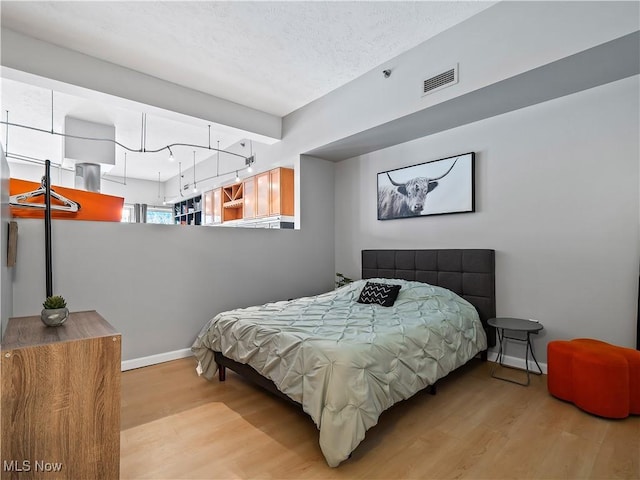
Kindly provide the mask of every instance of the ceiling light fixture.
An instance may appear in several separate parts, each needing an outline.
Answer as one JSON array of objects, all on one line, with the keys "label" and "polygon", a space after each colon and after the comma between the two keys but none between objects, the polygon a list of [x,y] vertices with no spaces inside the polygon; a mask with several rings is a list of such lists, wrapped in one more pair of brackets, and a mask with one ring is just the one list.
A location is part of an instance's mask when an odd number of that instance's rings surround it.
[{"label": "ceiling light fixture", "polygon": [[[179,142],[172,143],[155,149],[146,149],[146,114],[142,113],[141,128],[141,143],[140,148],[132,148],[112,138],[101,138],[73,135],[55,131],[54,128],[54,92],[51,90],[51,129],[49,130],[33,126],[11,122],[9,120],[9,110],[6,111],[6,120],[0,120],[0,124],[6,125],[7,129],[6,133],[8,138],[8,127],[13,127],[22,128],[38,132],[65,137],[91,141],[107,142],[111,142],[127,151],[137,153],[157,153],[166,150],[169,152],[169,161],[175,158],[171,148],[180,147],[188,147],[198,149],[203,149],[223,153],[247,160],[246,156],[226,150],[220,149],[218,141],[218,148],[212,147],[210,139],[211,125],[208,125],[209,131],[209,145],[202,145]],[[8,154],[8,141],[5,147]]]},{"label": "ceiling light fixture", "polygon": [[[124,181],[120,182],[111,178],[107,178],[107,174],[102,174],[102,178],[109,181],[127,185],[127,152],[142,153],[157,153],[166,149],[169,153],[169,161],[176,161],[172,148],[179,147],[189,147],[217,152],[216,164],[216,174],[199,180],[201,183],[231,174],[235,171],[236,175],[236,182],[240,182],[239,170],[234,169],[220,173],[220,154],[223,153],[244,159],[248,173],[253,171],[252,165],[256,162],[253,153],[251,140],[251,155],[247,156],[220,148],[220,140],[217,141],[217,148],[211,146],[211,125],[208,125],[209,135],[207,146],[187,143],[173,143],[157,149],[146,149],[146,137],[147,123],[146,114],[141,114],[141,141],[140,148],[131,148],[111,138],[101,138],[82,136],[54,131],[54,117],[53,113],[54,97],[52,90],[51,95],[51,130],[9,122],[9,113],[7,109],[5,120],[0,120],[0,124],[6,125],[5,152],[7,158],[19,160],[36,164],[45,164],[45,160],[10,152],[8,148],[9,142],[9,127],[15,127],[58,136],[63,140],[65,137],[91,141],[110,142],[124,149]],[[181,171],[181,162],[179,162],[179,196],[184,198],[183,191],[189,188],[188,184],[183,187],[182,182],[184,176]],[[62,162],[57,165],[60,170],[75,171],[73,168],[63,167]],[[194,167],[194,191],[198,190],[195,176],[195,165]],[[62,152],[60,156],[64,157],[64,143],[61,143]],[[246,146],[246,141],[242,140],[242,146]]]}]

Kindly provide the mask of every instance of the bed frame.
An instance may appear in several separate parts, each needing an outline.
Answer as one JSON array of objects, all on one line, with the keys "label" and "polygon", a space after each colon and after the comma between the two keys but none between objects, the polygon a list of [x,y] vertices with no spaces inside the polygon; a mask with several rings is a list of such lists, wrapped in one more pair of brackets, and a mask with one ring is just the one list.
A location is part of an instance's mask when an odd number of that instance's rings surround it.
[{"label": "bed frame", "polygon": [[[495,329],[487,324],[488,319],[496,316],[495,286],[495,251],[488,249],[438,249],[436,250],[362,250],[362,278],[396,278],[413,281],[418,281],[444,287],[456,293],[471,303],[477,310],[487,335],[489,348],[496,345]],[[224,356],[219,352],[213,352],[219,369],[219,380],[224,381],[226,377],[226,368],[230,369],[287,401],[300,405],[278,390],[274,383],[261,375],[250,366],[239,363]],[[487,350],[481,353],[482,360],[487,361]],[[430,392],[436,393],[433,387]]]}]

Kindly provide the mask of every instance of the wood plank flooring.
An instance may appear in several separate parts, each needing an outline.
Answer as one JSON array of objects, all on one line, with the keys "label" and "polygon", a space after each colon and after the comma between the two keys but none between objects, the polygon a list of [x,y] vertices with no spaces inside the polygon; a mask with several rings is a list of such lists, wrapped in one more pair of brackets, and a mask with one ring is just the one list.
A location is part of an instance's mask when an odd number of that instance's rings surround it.
[{"label": "wood plank flooring", "polygon": [[195,373],[195,359],[188,358],[122,373],[121,478],[178,479],[570,479],[640,479],[640,415],[621,420],[607,420],[584,413],[574,406],[551,397],[546,390],[546,376],[534,377],[528,388],[491,378],[488,371],[492,364],[475,360],[439,383],[437,396],[423,392],[385,412],[350,458],[336,469],[328,467],[318,445],[318,430],[310,418],[294,406],[255,387],[228,370],[226,382],[209,382]]}]

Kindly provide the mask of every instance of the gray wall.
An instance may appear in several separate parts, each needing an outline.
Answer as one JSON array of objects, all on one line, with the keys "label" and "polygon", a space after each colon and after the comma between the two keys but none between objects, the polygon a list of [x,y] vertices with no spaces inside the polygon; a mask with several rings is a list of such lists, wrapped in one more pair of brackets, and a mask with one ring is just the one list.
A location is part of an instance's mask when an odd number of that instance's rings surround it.
[{"label": "gray wall", "polygon": [[[276,230],[211,227],[188,227],[140,224],[120,224],[97,222],[54,221],[52,229],[54,292],[66,297],[71,311],[96,309],[123,334],[123,361],[189,347],[205,322],[219,312],[229,309],[324,292],[333,288],[333,174],[334,164],[319,160],[301,159],[300,166],[303,216],[311,219],[303,230]],[[14,288],[14,315],[31,315],[39,313],[45,293],[43,221],[38,220],[20,220],[19,253]]]},{"label": "gray wall", "polygon": [[10,174],[8,164],[5,157],[3,146],[0,144],[0,207],[1,211],[0,216],[0,289],[1,293],[0,300],[1,331],[3,336],[8,318],[12,316],[13,312],[13,300],[12,269],[7,267],[7,255],[8,223],[10,220],[10,216],[8,204],[9,200],[9,190],[8,186]]},{"label": "gray wall", "polygon": [[[545,359],[546,341],[559,338],[592,337],[627,346],[634,346],[638,283],[639,247],[639,137],[640,85],[638,76],[337,163],[336,170],[336,270],[359,279],[360,249],[367,248],[493,248],[497,250],[497,315],[539,319],[546,327],[536,342],[539,358]],[[376,174],[385,170],[450,156],[470,151],[476,152],[476,213],[383,221],[376,220]]]}]

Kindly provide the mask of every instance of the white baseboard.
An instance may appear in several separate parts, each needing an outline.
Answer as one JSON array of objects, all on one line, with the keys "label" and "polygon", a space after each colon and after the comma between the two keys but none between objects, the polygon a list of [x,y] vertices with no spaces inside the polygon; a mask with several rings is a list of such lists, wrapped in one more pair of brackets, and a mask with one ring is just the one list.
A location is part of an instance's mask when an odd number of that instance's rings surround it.
[{"label": "white baseboard", "polygon": [[[522,358],[504,355],[503,358],[503,363],[509,366],[524,369],[526,366],[524,358]],[[488,355],[488,360],[493,362],[497,361],[498,352],[489,350]],[[538,371],[534,361],[530,357],[529,362],[529,371]],[[547,363],[538,362],[544,374],[547,374]]]},{"label": "white baseboard", "polygon": [[121,362],[121,371],[125,371],[161,363],[182,358],[184,358],[194,355],[189,348],[168,352],[153,355],[124,361]]}]

